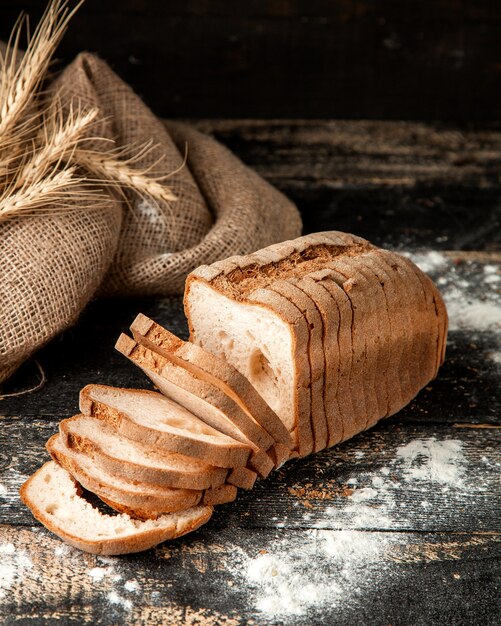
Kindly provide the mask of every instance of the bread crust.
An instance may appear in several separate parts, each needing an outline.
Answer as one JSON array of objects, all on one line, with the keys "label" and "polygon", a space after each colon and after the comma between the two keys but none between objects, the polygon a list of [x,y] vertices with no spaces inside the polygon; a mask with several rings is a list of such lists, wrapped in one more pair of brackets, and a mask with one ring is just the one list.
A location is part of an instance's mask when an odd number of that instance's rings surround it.
[{"label": "bread crust", "polygon": [[[49,461],[36,471],[23,485],[20,490],[20,496],[25,505],[31,510],[34,517],[46,527],[69,545],[89,553],[103,555],[116,555],[140,552],[151,548],[167,540],[177,538],[195,530],[208,521],[212,515],[213,509],[209,506],[198,506],[193,509],[194,517],[186,519],[175,514],[166,516],[166,526],[157,528],[138,529],[125,536],[103,538],[78,536],[70,532],[65,527],[64,522],[41,508],[37,499],[39,485],[55,463],[54,461]],[[81,490],[77,482],[73,479],[75,487],[75,496],[80,497]]]},{"label": "bread crust", "polygon": [[241,403],[241,408],[269,434],[268,448],[276,442],[292,447],[292,440],[287,430],[278,417],[244,376],[223,359],[217,357],[195,344],[181,340],[157,323],[140,313],[130,327],[136,342],[141,343],[150,349],[157,351],[167,359],[175,359],[178,365],[193,369],[208,377],[210,381],[235,400]]},{"label": "bread crust", "polygon": [[[180,434],[176,431],[168,431],[157,428],[153,425],[149,426],[137,423],[131,415],[124,411],[120,411],[94,398],[92,394],[94,388],[109,389],[104,386],[94,385],[87,385],[80,393],[80,409],[83,414],[104,420],[120,434],[132,440],[202,460],[214,466],[225,468],[244,466],[248,463],[251,450],[248,446],[219,433],[212,437],[197,437],[195,433],[188,431],[184,434]],[[157,393],[152,391],[122,389],[122,391],[148,395]]]},{"label": "bread crust", "polygon": [[[159,460],[156,465],[151,463],[145,465],[128,458],[121,458],[113,455],[109,449],[100,444],[98,436],[79,433],[78,427],[79,422],[83,416],[79,415],[61,421],[59,425],[60,433],[66,447],[83,453],[93,460],[95,465],[114,475],[119,475],[130,481],[147,483],[172,488],[199,490],[218,487],[225,483],[228,469],[212,466],[199,460],[173,453],[163,452],[164,460],[161,452],[155,450]],[[183,466],[179,468],[175,466],[178,456],[182,459]]]},{"label": "bread crust", "polygon": [[238,406],[236,402],[211,383],[197,378],[193,373],[145,346],[122,334],[116,344],[117,349],[145,372],[148,377],[159,387],[164,394],[180,404],[213,428],[248,445],[255,451],[268,449],[273,443],[268,434]]}]

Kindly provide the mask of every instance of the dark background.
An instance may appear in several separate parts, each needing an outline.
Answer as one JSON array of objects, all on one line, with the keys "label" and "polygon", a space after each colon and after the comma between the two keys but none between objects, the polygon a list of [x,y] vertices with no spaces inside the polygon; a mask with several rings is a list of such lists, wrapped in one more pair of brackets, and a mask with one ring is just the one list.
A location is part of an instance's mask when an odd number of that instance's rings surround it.
[{"label": "dark background", "polygon": [[[158,115],[165,117],[268,118],[349,118],[491,122],[500,118],[501,83],[501,0],[260,0],[88,0],[75,17],[60,48],[58,57],[66,63],[83,49],[98,52],[142,96]],[[0,0],[0,38],[5,38],[22,8],[38,19],[47,0]]]}]

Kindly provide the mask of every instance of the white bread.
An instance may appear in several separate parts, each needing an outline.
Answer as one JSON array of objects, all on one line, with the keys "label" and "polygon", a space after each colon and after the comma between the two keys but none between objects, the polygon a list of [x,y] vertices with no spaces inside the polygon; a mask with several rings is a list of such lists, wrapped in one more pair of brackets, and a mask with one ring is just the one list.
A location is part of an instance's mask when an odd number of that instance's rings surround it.
[{"label": "white bread", "polygon": [[[310,334],[296,330],[313,323],[314,315],[304,305],[299,319],[293,315],[292,301],[300,302],[289,293],[289,304],[269,294],[287,281],[305,292],[316,306],[327,329],[328,299],[305,283],[311,278],[331,296],[333,312],[330,318],[330,337],[324,329],[323,344],[316,339],[317,350],[326,356],[323,367],[330,367],[335,377],[324,371],[324,407],[330,446],[350,437],[404,406],[434,376],[443,357],[447,319],[445,309],[437,289],[411,262],[395,253],[382,251],[360,238],[334,232],[322,233],[275,245],[247,257],[236,257],[197,269],[188,276],[185,294],[185,309],[189,323],[191,341],[226,359],[253,383],[296,438],[296,448],[302,455],[316,446],[304,420],[306,405],[301,399],[314,371],[314,356],[308,344]],[[262,380],[253,375],[251,354],[263,354],[266,360]],[[311,423],[322,425],[323,415],[310,397]],[[401,347],[391,334],[395,332],[404,339]],[[327,343],[337,346],[328,350]]]},{"label": "white bread", "polygon": [[185,409],[159,393],[143,390],[115,388],[101,385],[87,385],[80,393],[80,409],[82,413],[106,421],[118,433],[135,441],[202,460],[217,467],[230,468],[247,465],[251,450],[248,446],[214,429]]},{"label": "white bread", "polygon": [[179,511],[197,505],[203,498],[203,491],[183,489],[175,489],[142,483],[135,483],[96,467],[92,459],[85,454],[70,448],[65,444],[60,435],[56,434],[48,440],[46,447],[51,457],[63,467],[86,489],[92,492],[115,509],[129,514],[133,517],[141,519],[155,519],[161,514]]},{"label": "white bread", "polygon": [[156,447],[148,446],[119,435],[105,422],[85,415],[79,415],[63,420],[59,425],[60,433],[67,447],[87,455],[95,465],[112,474],[118,475],[129,481],[148,483],[166,487],[202,490],[221,486],[225,481],[229,470],[212,466],[198,459],[166,451]]},{"label": "white bread", "polygon": [[218,487],[204,491],[202,503],[213,506],[231,502],[235,500],[237,496],[237,487],[231,484],[225,484]]},{"label": "white bread", "polygon": [[292,441],[288,432],[281,421],[246,378],[230,364],[191,342],[185,342],[154,321],[140,313],[133,322],[130,328],[136,341],[155,351],[180,366],[185,368],[215,385],[234,400],[251,418],[259,423],[270,435],[273,441],[292,448]]},{"label": "white bread", "polygon": [[[260,476],[266,477],[273,468],[273,462],[266,452],[273,443],[273,439],[246,413],[238,405],[235,401],[207,380],[202,380],[186,369],[168,360],[158,353],[138,343],[123,333],[119,338],[115,347],[141,369],[165,396],[178,403],[215,429],[248,446],[250,450],[249,465],[258,472]],[[259,446],[264,445],[264,449]]]},{"label": "white bread", "polygon": [[105,555],[115,555],[139,552],[153,547],[169,539],[177,538],[198,528],[210,519],[213,509],[209,506],[198,506],[175,513],[163,515],[154,520],[141,521],[133,519],[125,514],[113,515],[104,515],[81,496],[81,490],[78,484],[69,473],[54,461],[48,461],[22,485],[20,492],[21,499],[31,510],[35,518],[69,545],[89,553]]}]

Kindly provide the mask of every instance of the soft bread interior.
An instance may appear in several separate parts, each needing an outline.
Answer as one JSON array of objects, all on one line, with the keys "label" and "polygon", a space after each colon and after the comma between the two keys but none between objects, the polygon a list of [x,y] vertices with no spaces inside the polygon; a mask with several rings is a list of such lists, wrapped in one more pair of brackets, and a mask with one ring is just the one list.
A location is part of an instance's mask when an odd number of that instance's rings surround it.
[{"label": "soft bread interior", "polygon": [[261,306],[236,301],[225,296],[214,289],[208,284],[201,281],[192,281],[187,296],[187,307],[192,333],[192,341],[216,355],[225,359],[246,377],[276,413],[291,433],[295,427],[295,395],[294,384],[295,378],[292,334],[288,325],[275,313]]},{"label": "soft bread interior", "polygon": [[92,399],[102,403],[128,415],[137,423],[168,431],[183,436],[188,432],[200,436],[205,439],[221,441],[221,438],[228,439],[228,443],[234,443],[234,441],[205,423],[183,407],[162,395],[157,393],[118,389],[95,385],[89,393]]},{"label": "soft bread interior", "polygon": [[[32,510],[35,516],[68,543],[89,551],[105,554],[116,554],[145,549],[171,536],[175,536],[192,529],[204,522],[210,517],[211,511],[210,507],[198,506],[173,514],[162,515],[155,520],[136,520],[126,514],[108,515],[102,513],[81,497],[78,485],[68,472],[55,462],[51,461],[42,466],[25,484],[21,490],[22,499]],[[122,542],[114,544],[119,540],[132,540],[131,545]],[[146,541],[140,541],[144,533],[148,533]]]},{"label": "soft bread interior", "polygon": [[92,417],[79,415],[62,422],[63,431],[68,441],[69,447],[86,452],[86,440],[96,444],[104,453],[124,463],[131,462],[141,465],[146,468],[160,469],[165,470],[171,469],[184,472],[188,474],[208,471],[214,468],[201,460],[174,453],[155,449],[119,435],[109,426],[105,423]]}]

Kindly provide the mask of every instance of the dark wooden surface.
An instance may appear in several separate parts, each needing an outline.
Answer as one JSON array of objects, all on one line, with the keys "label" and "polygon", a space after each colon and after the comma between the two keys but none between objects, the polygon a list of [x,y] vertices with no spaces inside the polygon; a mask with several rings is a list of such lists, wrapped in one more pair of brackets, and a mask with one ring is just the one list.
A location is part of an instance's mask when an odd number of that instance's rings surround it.
[{"label": "dark wooden surface", "polygon": [[[96,51],[144,97],[156,113],[165,117],[194,117],[329,118],[477,120],[481,122],[499,120],[499,95],[501,91],[501,4],[496,0],[461,2],[454,0],[419,1],[371,0],[253,0],[230,2],[223,0],[88,0],[76,16],[57,54],[66,64],[82,49]],[[5,38],[22,8],[38,19],[48,0],[2,0],[0,7],[0,38]]]},{"label": "dark wooden surface", "polygon": [[[218,508],[211,522],[192,535],[139,555],[104,559],[74,551],[38,525],[16,495],[20,483],[47,458],[43,443],[56,430],[58,420],[76,412],[78,390],[88,382],[148,388],[146,378],[112,348],[115,340],[140,310],[186,337],[180,298],[95,301],[76,324],[37,355],[48,381],[39,392],[0,401],[0,621],[5,624],[243,624],[492,625],[500,623],[500,489],[501,277],[499,248],[501,135],[495,128],[479,130],[409,124],[290,122],[198,122],[199,127],[215,134],[299,203],[308,229],[341,228],[409,254],[436,280],[449,307],[451,325],[446,362],[437,378],[403,411],[341,446],[290,463],[232,503]],[[35,363],[29,361],[3,389],[3,393],[19,391],[37,382]]]}]

